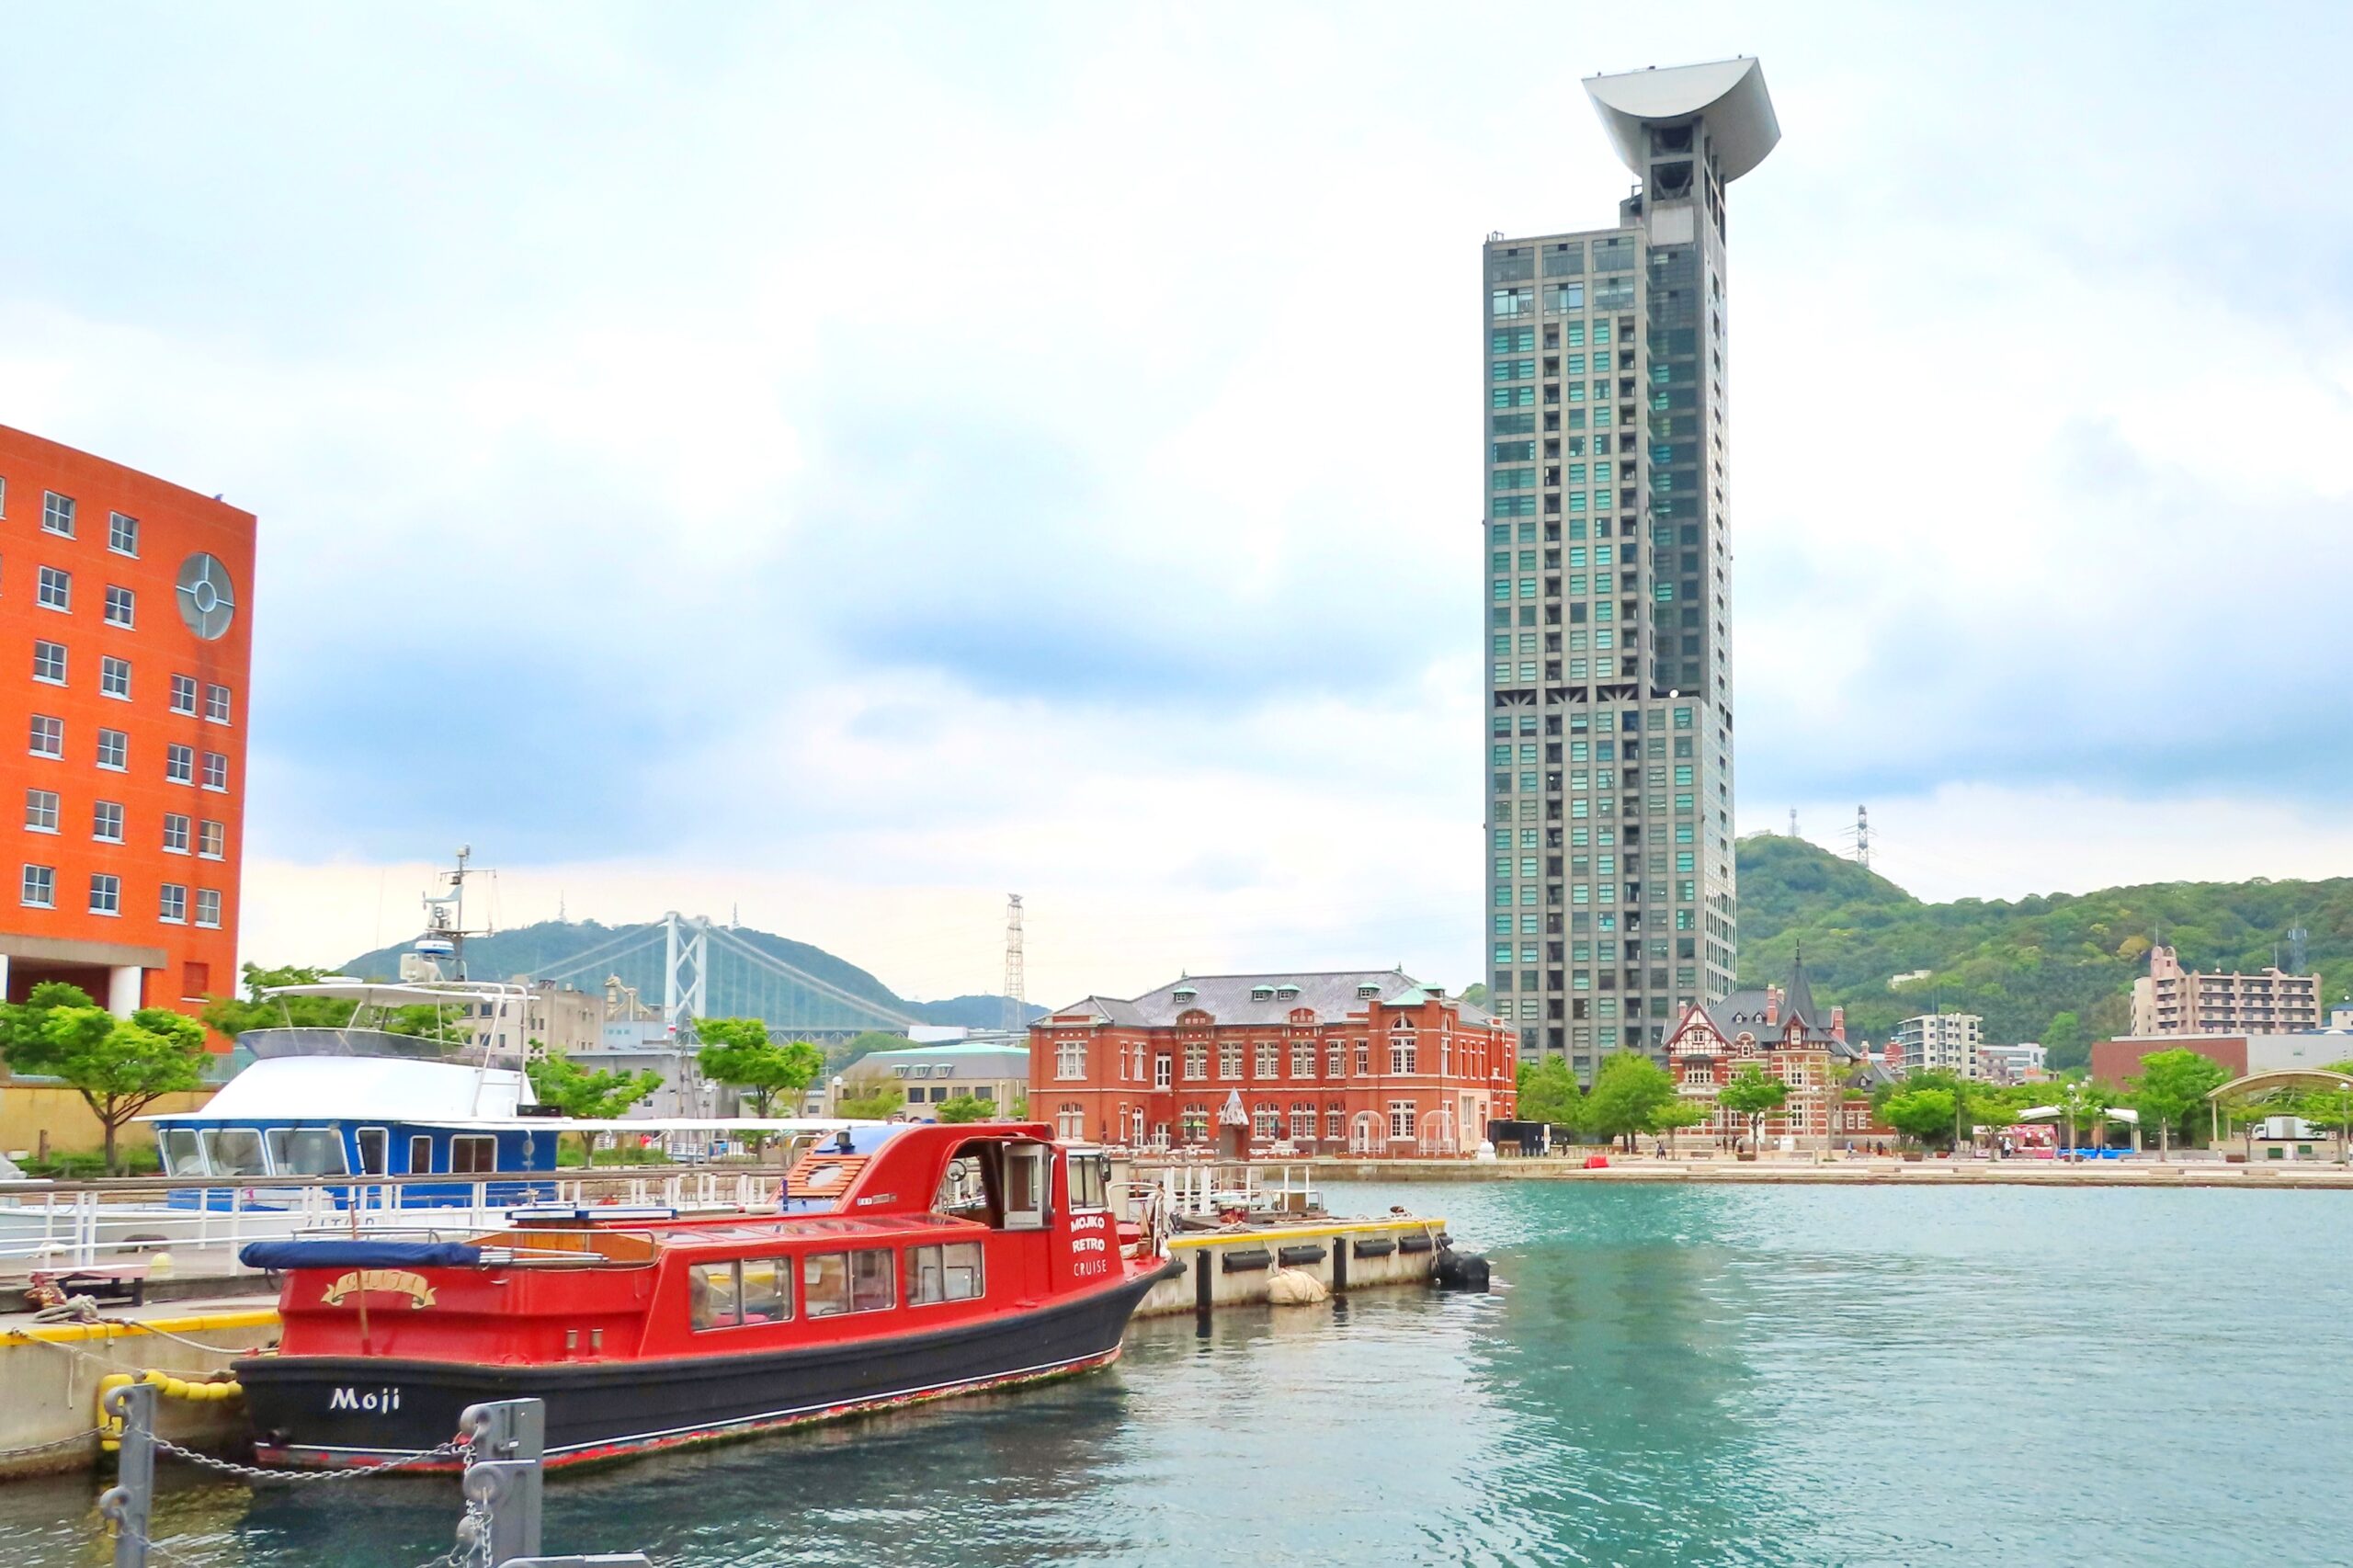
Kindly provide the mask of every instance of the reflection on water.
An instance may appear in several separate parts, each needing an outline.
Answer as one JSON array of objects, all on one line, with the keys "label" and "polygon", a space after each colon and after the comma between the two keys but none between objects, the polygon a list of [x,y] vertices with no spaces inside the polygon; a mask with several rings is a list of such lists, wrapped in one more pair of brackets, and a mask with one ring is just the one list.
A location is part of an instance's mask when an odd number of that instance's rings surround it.
[{"label": "reflection on water", "polygon": [[[1495,1255],[1499,1291],[1484,1298],[1370,1291],[1320,1307],[1140,1324],[1118,1369],[1035,1389],[553,1479],[548,1490],[549,1551],[646,1550],[664,1565],[1389,1562],[2002,1562],[2089,1555],[2150,1562],[2344,1561],[2342,1482],[2353,1447],[2338,1435],[2353,1347],[2353,1293],[2334,1266],[2353,1212],[2336,1193],[1594,1187],[1518,1184],[1336,1189],[1336,1207],[1372,1213],[1397,1200],[1447,1213],[1458,1236]],[[448,1548],[458,1506],[449,1479],[331,1483],[328,1494],[212,1486],[167,1463],[157,1532],[178,1562],[230,1567],[415,1565]],[[102,1563],[85,1479],[0,1487],[0,1565]]]}]

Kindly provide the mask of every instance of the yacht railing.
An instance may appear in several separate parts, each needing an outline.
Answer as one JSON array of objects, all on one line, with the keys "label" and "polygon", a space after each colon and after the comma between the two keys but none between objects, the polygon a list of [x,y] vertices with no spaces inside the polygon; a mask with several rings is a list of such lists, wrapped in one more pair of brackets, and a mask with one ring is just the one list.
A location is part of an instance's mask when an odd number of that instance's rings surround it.
[{"label": "yacht railing", "polygon": [[547,1204],[670,1209],[681,1212],[775,1212],[782,1174],[771,1167],[737,1169],[696,1165],[365,1177],[129,1178],[84,1182],[0,1182],[0,1278],[157,1262],[157,1255],[169,1255],[171,1272],[183,1277],[249,1273],[233,1257],[246,1242],[333,1233],[369,1236],[423,1226],[448,1233],[507,1228],[514,1210]]},{"label": "yacht railing", "polygon": [[1129,1186],[1157,1190],[1168,1213],[1180,1217],[1211,1218],[1237,1210],[1251,1213],[1279,1212],[1302,1213],[1323,1210],[1322,1194],[1313,1184],[1313,1168],[1307,1165],[1221,1161],[1162,1164],[1140,1160],[1131,1168]]}]

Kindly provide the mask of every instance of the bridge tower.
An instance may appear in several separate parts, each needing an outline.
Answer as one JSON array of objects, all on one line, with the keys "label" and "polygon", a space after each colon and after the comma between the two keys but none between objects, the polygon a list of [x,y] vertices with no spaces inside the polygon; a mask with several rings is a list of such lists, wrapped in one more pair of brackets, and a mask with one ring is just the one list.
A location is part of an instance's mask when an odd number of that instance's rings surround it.
[{"label": "bridge tower", "polygon": [[1008,894],[1005,950],[1003,1028],[1009,1031],[1019,1029],[1025,1021],[1024,991],[1024,958],[1021,895]]},{"label": "bridge tower", "polygon": [[665,914],[665,981],[664,1018],[673,1035],[683,1040],[690,1034],[694,1020],[704,1015],[709,959],[709,920],[699,917],[688,920],[675,911]]}]

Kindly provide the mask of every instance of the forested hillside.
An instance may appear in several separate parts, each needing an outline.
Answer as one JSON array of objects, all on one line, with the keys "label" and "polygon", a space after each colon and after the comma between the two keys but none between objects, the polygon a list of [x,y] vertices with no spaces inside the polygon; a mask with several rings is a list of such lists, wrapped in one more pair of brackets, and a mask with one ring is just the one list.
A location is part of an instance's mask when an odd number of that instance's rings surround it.
[{"label": "forested hillside", "polygon": [[[2353,983],[2353,880],[2156,884],[2004,901],[1924,903],[1881,877],[1800,838],[1759,835],[1739,842],[1740,972],[1745,985],[1781,980],[1801,943],[1818,999],[1846,1005],[1850,1032],[1879,1041],[1898,1019],[1936,1006],[1983,1014],[1989,1041],[2040,1040],[2053,1047],[2053,1066],[2080,1064],[2089,1041],[2125,1030],[2132,980],[2146,971],[2148,948],[2156,935],[2176,946],[2185,967],[2252,971],[2286,959],[2290,928],[2306,927],[2310,966],[2324,974],[2324,998],[2342,998]],[[1891,977],[1922,969],[1929,975],[1891,990]]]}]

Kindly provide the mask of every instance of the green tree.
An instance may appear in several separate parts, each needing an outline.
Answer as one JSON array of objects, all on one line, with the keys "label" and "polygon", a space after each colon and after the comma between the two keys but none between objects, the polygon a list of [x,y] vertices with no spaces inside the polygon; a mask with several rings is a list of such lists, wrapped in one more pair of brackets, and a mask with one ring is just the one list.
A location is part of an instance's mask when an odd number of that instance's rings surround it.
[{"label": "green tree", "polygon": [[931,1108],[936,1120],[944,1124],[959,1124],[975,1122],[992,1119],[996,1109],[994,1104],[967,1094],[960,1094]]},{"label": "green tree", "polygon": [[102,1128],[105,1165],[110,1175],[121,1171],[118,1144],[120,1127],[165,1095],[198,1089],[206,1051],[203,1026],[167,1009],[142,1008],[126,1019],[113,1017],[77,987],[54,982],[35,986],[25,1004],[0,1006],[0,1038],[13,1071],[55,1076],[78,1092]]},{"label": "green tree", "polygon": [[213,997],[200,1014],[206,1026],[233,1039],[252,1029],[286,1027],[339,1028],[348,1023],[356,1006],[352,1001],[313,996],[265,999],[264,991],[276,986],[315,983],[329,977],[325,971],[298,966],[267,968],[248,961],[242,966],[244,997]]},{"label": "green tree", "polygon": [[1994,1134],[1993,1152],[1999,1156],[1998,1130],[2015,1124],[2020,1112],[2035,1102],[2031,1090],[2025,1085],[1998,1085],[1972,1082],[1959,1092],[1957,1110],[1965,1132],[1969,1129],[1985,1129]]},{"label": "green tree", "polygon": [[1959,1109],[1958,1097],[1949,1088],[1927,1087],[1904,1090],[1887,1096],[1879,1107],[1879,1117],[1900,1132],[1933,1148],[1947,1146],[1952,1142]]},{"label": "green tree", "polygon": [[2109,1087],[2087,1077],[2070,1081],[2063,1085],[2057,1100],[2069,1133],[2067,1149],[2070,1153],[2082,1145],[2082,1132],[2086,1127],[2097,1131],[2105,1128],[2109,1108],[2117,1096]]},{"label": "green tree", "polygon": [[1676,1133],[1683,1128],[1699,1125],[1709,1119],[1711,1113],[1702,1102],[1677,1095],[1654,1108],[1643,1130],[1652,1134],[1665,1133],[1672,1153]]},{"label": "green tree", "polygon": [[906,1108],[905,1091],[893,1078],[884,1074],[870,1073],[853,1075],[845,1081],[835,1099],[835,1111],[837,1116],[853,1119],[882,1119]]},{"label": "green tree", "polygon": [[1488,986],[1483,983],[1474,983],[1463,989],[1459,1000],[1467,1005],[1485,1009],[1490,1006],[1490,994]]},{"label": "green tree", "polygon": [[2154,1119],[2160,1137],[2160,1162],[2169,1159],[2171,1135],[2189,1114],[2201,1107],[2210,1092],[2230,1079],[2228,1070],[2206,1057],[2187,1050],[2169,1050],[2143,1057],[2138,1078],[2126,1080],[2132,1104],[2145,1119]]},{"label": "green tree", "polygon": [[1718,1091],[1717,1101],[1722,1108],[1742,1117],[1748,1124],[1751,1151],[1761,1153],[1761,1126],[1765,1116],[1784,1107],[1789,1097],[1789,1085],[1778,1076],[1766,1074],[1757,1062],[1745,1062]]},{"label": "green tree", "polygon": [[824,1053],[807,1040],[780,1045],[770,1040],[765,1022],[756,1018],[710,1018],[697,1021],[695,1033],[703,1043],[697,1060],[706,1078],[740,1089],[752,1099],[755,1116],[767,1117],[779,1094],[801,1091],[825,1070]]},{"label": "green tree", "polygon": [[2083,1069],[2088,1062],[2088,1047],[2080,1017],[2075,1010],[2063,1010],[2054,1015],[2043,1029],[2041,1043],[2045,1046],[2047,1065],[2054,1073]]},{"label": "green tree", "polygon": [[1675,1096],[1674,1082],[1665,1070],[1641,1052],[1620,1051],[1607,1058],[1597,1074],[1591,1092],[1585,1097],[1583,1129],[1608,1140],[1625,1137],[1631,1149],[1632,1139],[1647,1126],[1659,1106]]},{"label": "green tree", "polygon": [[1548,1055],[1540,1062],[1523,1062],[1518,1069],[1517,1116],[1521,1120],[1576,1128],[1584,1112],[1584,1100],[1574,1075],[1563,1056]]},{"label": "green tree", "polygon": [[[621,1117],[632,1105],[661,1088],[665,1081],[659,1070],[645,1069],[633,1074],[606,1069],[585,1070],[558,1051],[534,1055],[527,1063],[527,1074],[537,1101],[561,1110],[565,1117],[577,1119],[609,1120]],[[592,1134],[581,1134],[582,1151],[593,1165]]]}]

